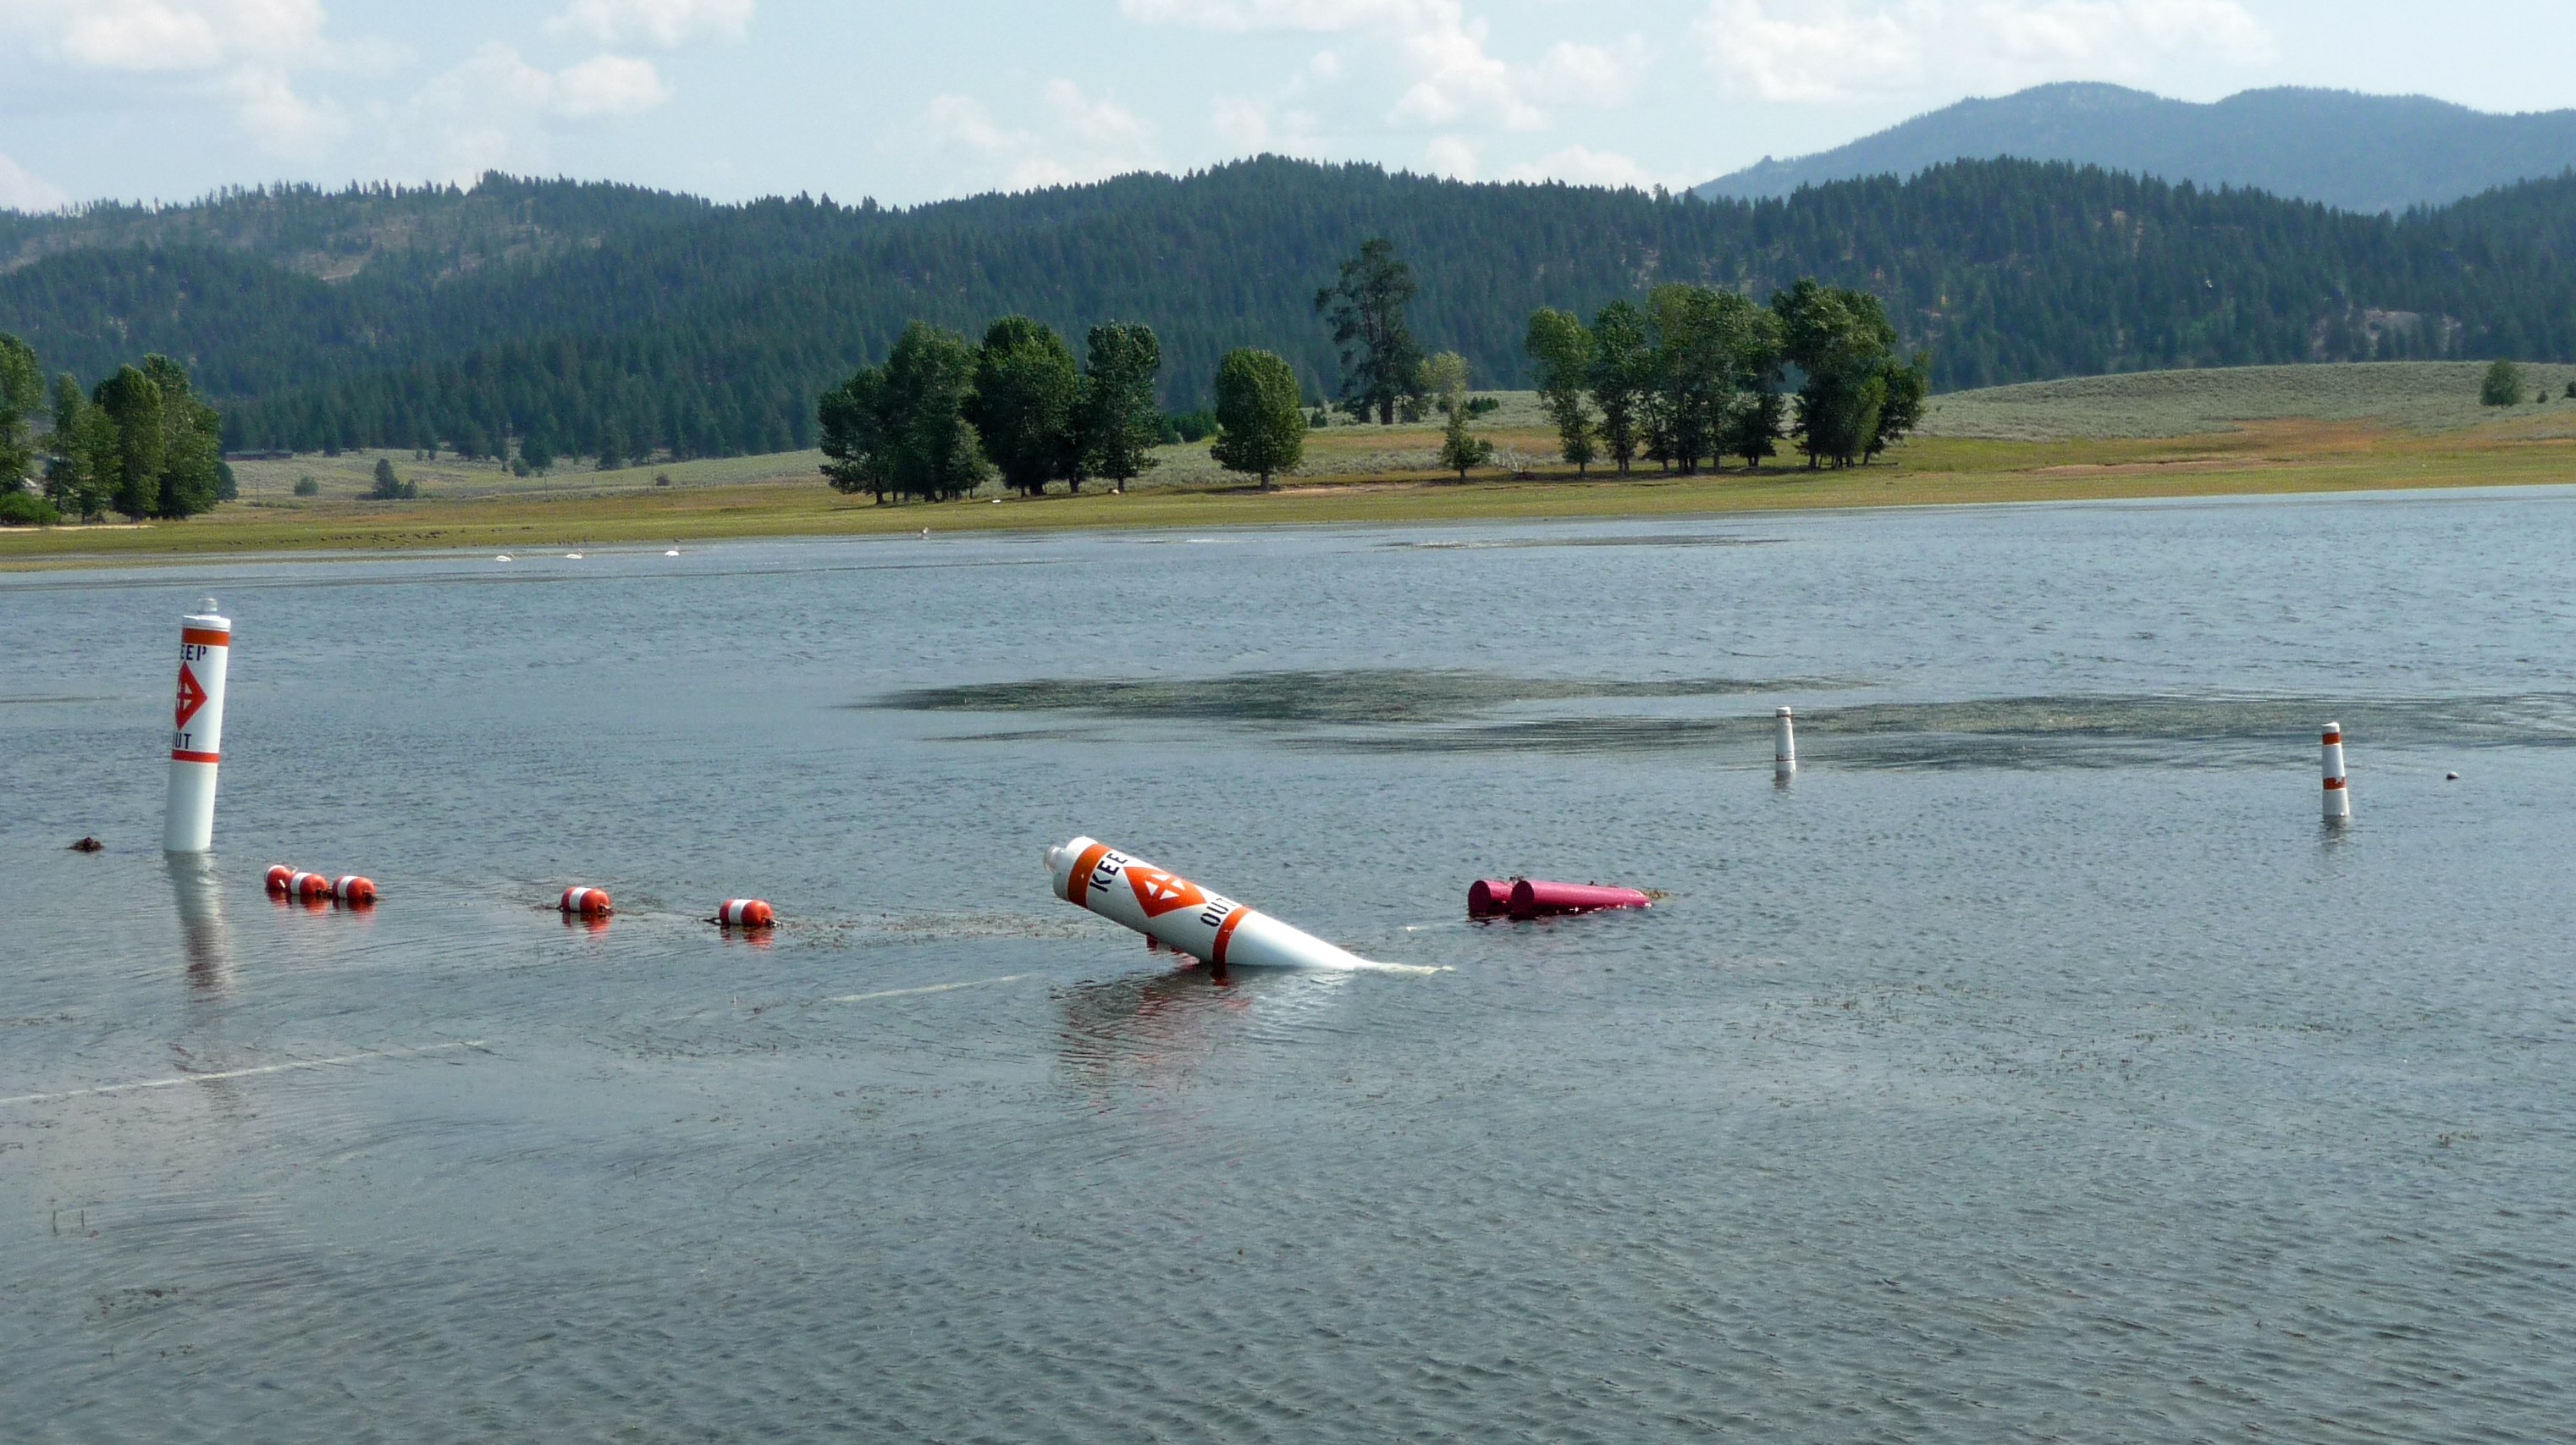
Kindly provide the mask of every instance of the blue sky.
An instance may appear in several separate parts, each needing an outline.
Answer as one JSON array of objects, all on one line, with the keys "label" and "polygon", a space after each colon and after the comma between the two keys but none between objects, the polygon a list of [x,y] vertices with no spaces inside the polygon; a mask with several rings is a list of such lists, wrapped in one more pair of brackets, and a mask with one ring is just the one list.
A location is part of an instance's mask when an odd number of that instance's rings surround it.
[{"label": "blue sky", "polygon": [[2576,6],[2487,8],[2473,27],[2444,5],[2308,0],[1060,0],[1056,3],[836,4],[815,0],[450,0],[435,6],[368,0],[0,0],[0,205],[37,209],[88,198],[177,199],[260,180],[466,180],[485,168],[632,181],[728,199],[803,191],[901,204],[1148,169],[1183,170],[1266,150],[1486,179],[1540,177],[1682,187],[1760,159],[1826,148],[1949,101],[2063,79],[2111,80],[2194,100],[2277,83],[2429,94],[2494,111],[2576,106]]}]

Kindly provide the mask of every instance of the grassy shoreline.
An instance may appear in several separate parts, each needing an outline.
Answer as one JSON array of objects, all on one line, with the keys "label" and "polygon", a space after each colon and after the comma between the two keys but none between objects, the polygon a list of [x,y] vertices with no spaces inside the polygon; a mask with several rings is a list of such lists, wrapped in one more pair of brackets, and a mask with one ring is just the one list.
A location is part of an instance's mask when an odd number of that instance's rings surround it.
[{"label": "grassy shoreline", "polygon": [[[884,505],[833,493],[811,472],[809,454],[664,467],[677,484],[655,486],[653,470],[547,479],[531,484],[448,487],[418,502],[368,502],[348,494],[295,499],[288,474],[321,461],[273,464],[278,476],[245,477],[245,499],[184,523],[0,531],[0,570],[186,561],[207,557],[667,544],[753,537],[894,535],[929,528],[935,532],[1345,523],[1429,523],[1623,516],[1644,517],[1803,509],[2245,495],[2576,482],[2576,438],[2492,427],[2429,434],[2370,421],[2250,421],[2229,432],[2183,437],[2040,440],[1922,437],[1873,467],[1818,472],[1787,466],[1680,477],[1641,470],[1624,479],[1547,466],[1522,479],[1487,472],[1462,482],[1409,468],[1294,478],[1269,493],[1200,474],[1128,492]],[[1350,458],[1364,464],[1408,438],[1384,434],[1351,440],[1377,450]],[[1534,452],[1546,439],[1512,428],[1497,437]]]}]

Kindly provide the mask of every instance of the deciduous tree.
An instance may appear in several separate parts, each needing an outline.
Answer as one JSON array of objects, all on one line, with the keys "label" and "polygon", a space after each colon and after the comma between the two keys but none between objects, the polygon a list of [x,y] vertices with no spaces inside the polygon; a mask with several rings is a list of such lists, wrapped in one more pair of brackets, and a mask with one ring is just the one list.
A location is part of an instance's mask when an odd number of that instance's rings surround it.
[{"label": "deciduous tree", "polygon": [[163,355],[146,356],[143,372],[152,383],[159,402],[160,464],[150,516],[165,519],[183,518],[210,509],[224,494],[226,476],[221,451],[221,416],[195,396],[185,369]]},{"label": "deciduous tree", "polygon": [[45,389],[35,352],[16,336],[0,332],[0,493],[14,492],[27,476],[35,455],[28,418],[45,403]]},{"label": "deciduous tree", "polygon": [[1576,466],[1580,477],[1594,455],[1595,422],[1585,400],[1592,381],[1594,337],[1574,313],[1543,307],[1531,313],[1523,347],[1536,366],[1539,398],[1559,436],[1561,459]]},{"label": "deciduous tree", "polygon": [[1750,391],[1760,372],[1772,364],[1769,327],[1757,307],[1740,295],[1697,286],[1675,284],[1658,287],[1650,294],[1648,310],[1654,331],[1653,384],[1647,407],[1649,453],[1676,466],[1685,474],[1695,473],[1701,457],[1715,457],[1722,449],[1725,428],[1737,406],[1739,393]]},{"label": "deciduous tree", "polygon": [[881,504],[889,494],[944,499],[970,492],[992,473],[965,409],[976,364],[975,351],[957,334],[916,321],[909,324],[882,365],[863,368],[840,387],[824,394],[817,408],[826,479],[843,492],[871,492]]},{"label": "deciduous tree", "polygon": [[1787,411],[1786,400],[1775,384],[1763,384],[1742,399],[1726,427],[1725,452],[1743,458],[1748,468],[1757,467],[1763,459],[1776,455],[1778,441],[1784,433]]},{"label": "deciduous tree", "polygon": [[1870,460],[1913,432],[1920,425],[1929,389],[1929,354],[1918,350],[1908,362],[1900,363],[1890,356],[1882,369],[1885,390],[1875,430],[1865,455]]},{"label": "deciduous tree", "polygon": [[1471,411],[1469,404],[1469,367],[1464,357],[1454,352],[1445,352],[1428,360],[1423,371],[1424,380],[1446,420],[1441,456],[1442,465],[1456,471],[1463,481],[1469,469],[1490,461],[1493,449],[1491,440],[1472,436],[1467,430]]},{"label": "deciduous tree", "polygon": [[1215,414],[1219,432],[1209,454],[1228,470],[1257,475],[1266,491],[1274,474],[1298,465],[1308,428],[1302,407],[1300,388],[1292,368],[1278,355],[1264,350],[1238,349],[1223,356],[1215,378]]},{"label": "deciduous tree", "polygon": [[96,459],[109,485],[111,507],[135,520],[151,516],[158,505],[164,442],[161,426],[161,400],[158,387],[139,369],[129,365],[101,383],[93,394],[93,404],[113,431],[112,445]]},{"label": "deciduous tree", "polygon": [[1029,495],[1041,494],[1049,481],[1072,475],[1080,454],[1074,431],[1080,377],[1070,349],[1052,328],[1024,316],[1007,316],[990,323],[977,356],[973,388],[965,414],[975,425],[985,453],[998,468],[1007,484]]},{"label": "deciduous tree", "polygon": [[1877,297],[1804,279],[1772,297],[1771,309],[1780,320],[1784,356],[1804,374],[1793,427],[1812,470],[1827,457],[1844,466],[1864,457],[1878,436],[1881,410],[1887,399],[1895,334]]},{"label": "deciduous tree", "polygon": [[1086,471],[1111,480],[1121,491],[1129,480],[1160,463],[1150,453],[1160,439],[1164,422],[1154,392],[1161,363],[1160,345],[1154,332],[1145,325],[1110,323],[1092,327],[1087,336],[1088,355],[1078,429]]},{"label": "deciduous tree", "polygon": [[1594,352],[1591,370],[1591,393],[1601,418],[1598,434],[1618,472],[1626,475],[1643,442],[1646,404],[1654,378],[1654,345],[1644,313],[1628,300],[1614,300],[1597,312],[1593,324]]}]

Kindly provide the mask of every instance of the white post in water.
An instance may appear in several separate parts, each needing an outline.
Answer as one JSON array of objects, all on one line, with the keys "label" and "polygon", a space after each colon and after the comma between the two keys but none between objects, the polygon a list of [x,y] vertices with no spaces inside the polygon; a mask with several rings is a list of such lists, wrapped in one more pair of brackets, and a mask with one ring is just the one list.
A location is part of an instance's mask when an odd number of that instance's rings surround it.
[{"label": "white post in water", "polygon": [[1784,779],[1794,774],[1797,768],[1792,709],[1786,705],[1777,709],[1775,729],[1775,775]]},{"label": "white post in water", "polygon": [[2328,820],[2348,819],[2351,814],[2340,723],[2331,721],[2324,725],[2322,737],[2323,817]]},{"label": "white post in water", "polygon": [[215,614],[212,598],[202,600],[199,611],[184,617],[172,740],[165,831],[165,851],[172,853],[204,853],[211,847],[230,636],[230,620]]}]

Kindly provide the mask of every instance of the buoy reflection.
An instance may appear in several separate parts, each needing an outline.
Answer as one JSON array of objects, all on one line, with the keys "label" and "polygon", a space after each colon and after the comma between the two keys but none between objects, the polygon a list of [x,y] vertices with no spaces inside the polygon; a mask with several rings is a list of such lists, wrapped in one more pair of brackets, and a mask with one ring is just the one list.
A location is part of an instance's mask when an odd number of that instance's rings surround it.
[{"label": "buoy reflection", "polygon": [[1056,998],[1064,1020],[1059,1032],[1059,1051],[1068,1069],[1091,1082],[1173,1082],[1196,1075],[1201,1065],[1238,1046],[1249,1026],[1275,1024],[1283,1009],[1292,1018],[1306,1001],[1335,994],[1352,976],[1338,971],[1263,969],[1214,970],[1193,961],[1179,968],[1078,983],[1058,989]]},{"label": "buoy reflection", "polygon": [[203,853],[165,853],[187,962],[186,975],[193,988],[216,992],[228,986],[234,970],[231,939],[224,913],[220,885],[210,856]]}]

